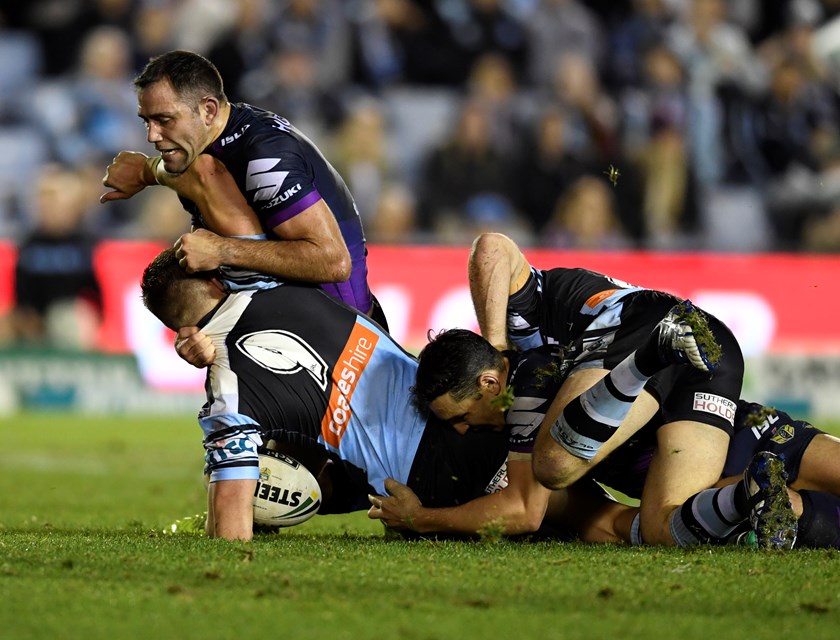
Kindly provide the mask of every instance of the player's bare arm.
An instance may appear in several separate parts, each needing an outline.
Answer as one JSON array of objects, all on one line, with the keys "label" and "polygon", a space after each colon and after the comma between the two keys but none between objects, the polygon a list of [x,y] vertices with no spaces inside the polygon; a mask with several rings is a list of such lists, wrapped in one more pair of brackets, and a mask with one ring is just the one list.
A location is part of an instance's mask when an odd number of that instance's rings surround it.
[{"label": "player's bare arm", "polygon": [[253,496],[256,486],[256,480],[221,480],[210,484],[208,491],[208,536],[233,540],[250,540],[253,536]]},{"label": "player's bare arm", "polygon": [[522,253],[513,241],[506,236],[496,233],[484,233],[474,241],[469,261],[469,278],[471,295],[482,335],[498,349],[508,348],[506,312],[509,296],[523,287],[527,281],[530,270],[530,266]]},{"label": "player's bare arm", "polygon": [[160,157],[150,157],[143,153],[132,151],[121,151],[106,168],[106,173],[102,181],[104,186],[113,189],[100,196],[101,203],[131,198],[147,186],[157,184],[154,168],[159,161]]},{"label": "player's bare arm", "polygon": [[348,279],[352,268],[349,254],[335,219],[324,202],[320,200],[295,217],[275,227],[274,232],[281,240],[258,240],[223,237],[205,229],[199,229],[181,236],[176,244],[180,257],[186,257],[185,268],[190,272],[216,269],[222,265],[255,271],[285,279],[316,283],[344,282]]},{"label": "player's bare arm", "polygon": [[159,183],[172,189],[180,196],[192,201],[198,208],[207,226],[221,236],[245,236],[262,234],[263,230],[258,218],[239,190],[232,176],[222,162],[216,158],[207,154],[200,154],[182,174],[172,174],[162,170],[162,166],[158,165],[156,175]]},{"label": "player's bare arm", "polygon": [[540,527],[549,501],[550,492],[536,481],[531,471],[530,455],[508,459],[508,486],[498,492],[480,497],[462,505],[446,508],[425,508],[409,488],[391,479],[387,480],[385,486],[391,496],[370,496],[372,506],[368,513],[370,518],[383,520],[389,527],[415,531],[421,533],[454,533],[475,535],[487,528],[493,528],[506,535],[512,535],[534,532]]}]

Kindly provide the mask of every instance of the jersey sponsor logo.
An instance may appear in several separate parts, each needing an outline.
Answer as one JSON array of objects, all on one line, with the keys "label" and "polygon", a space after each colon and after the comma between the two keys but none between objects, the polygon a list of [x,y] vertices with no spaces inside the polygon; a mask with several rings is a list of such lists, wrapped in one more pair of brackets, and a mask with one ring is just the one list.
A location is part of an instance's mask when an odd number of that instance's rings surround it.
[{"label": "jersey sponsor logo", "polygon": [[289,171],[273,171],[280,163],[280,158],[265,158],[250,161],[247,168],[245,187],[246,192],[255,191],[253,198],[254,202],[271,200],[277,196],[285,179],[289,175]]},{"label": "jersey sponsor logo", "polygon": [[751,431],[757,440],[760,439],[763,433],[780,419],[779,415],[772,413],[767,416],[760,426],[751,426]]},{"label": "jersey sponsor logo", "polygon": [[337,449],[352,416],[351,399],[358,383],[373,353],[379,337],[376,333],[357,322],[348,339],[343,351],[335,366],[333,384],[327,409],[321,424],[321,433],[326,443]]},{"label": "jersey sponsor logo", "polygon": [[221,139],[221,146],[225,146],[234,142],[244,135],[245,131],[250,127],[250,124],[245,124],[240,130],[232,134]]},{"label": "jersey sponsor logo", "polygon": [[301,191],[301,184],[297,182],[294,186],[287,189],[280,195],[270,201],[266,206],[266,208],[271,208],[287,200],[295,194]]},{"label": "jersey sponsor logo", "polygon": [[591,296],[586,300],[585,305],[590,308],[594,308],[597,306],[607,298],[618,291],[618,289],[609,289],[597,293]]},{"label": "jersey sponsor logo", "polygon": [[258,365],[276,374],[289,375],[304,371],[312,377],[322,390],[326,390],[328,379],[328,367],[317,351],[298,335],[283,330],[269,330],[256,332],[242,336],[235,345],[241,352]]},{"label": "jersey sponsor logo", "polygon": [[508,486],[507,465],[507,461],[505,461],[496,473],[484,490],[485,494],[491,494],[500,491]]},{"label": "jersey sponsor logo", "polygon": [[699,392],[694,393],[693,410],[709,413],[724,418],[730,425],[734,425],[734,420],[736,408],[735,403],[728,399],[715,394]]}]

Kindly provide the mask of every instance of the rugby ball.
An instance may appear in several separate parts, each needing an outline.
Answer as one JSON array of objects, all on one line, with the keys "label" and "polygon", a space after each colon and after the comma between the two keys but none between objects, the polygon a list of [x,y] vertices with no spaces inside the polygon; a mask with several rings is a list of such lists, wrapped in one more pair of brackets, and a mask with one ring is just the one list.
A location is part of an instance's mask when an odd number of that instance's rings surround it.
[{"label": "rugby ball", "polygon": [[293,458],[278,452],[267,450],[259,454],[259,469],[260,475],[253,498],[254,524],[275,527],[286,527],[296,525],[308,520],[317,512],[321,505],[321,491],[317,480],[306,467]]}]

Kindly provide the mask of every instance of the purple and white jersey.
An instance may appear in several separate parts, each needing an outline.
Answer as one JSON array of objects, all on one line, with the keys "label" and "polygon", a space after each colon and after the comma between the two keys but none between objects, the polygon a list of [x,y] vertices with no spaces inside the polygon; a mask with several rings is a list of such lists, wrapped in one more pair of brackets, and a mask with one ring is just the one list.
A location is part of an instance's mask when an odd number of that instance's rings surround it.
[{"label": "purple and white jersey", "polygon": [[[227,168],[247,201],[258,217],[268,239],[272,239],[277,226],[293,218],[320,200],[326,203],[335,217],[351,257],[352,271],[348,281],[320,285],[328,294],[365,313],[370,311],[373,300],[367,282],[367,248],[360,217],[352,196],[343,180],[314,144],[287,120],[275,114],[244,103],[233,103],[231,107],[230,116],[223,132],[204,152],[220,160]],[[274,277],[238,270],[225,275],[232,289],[273,287]],[[183,206],[192,214],[194,227],[207,227],[193,202],[182,199]]]}]

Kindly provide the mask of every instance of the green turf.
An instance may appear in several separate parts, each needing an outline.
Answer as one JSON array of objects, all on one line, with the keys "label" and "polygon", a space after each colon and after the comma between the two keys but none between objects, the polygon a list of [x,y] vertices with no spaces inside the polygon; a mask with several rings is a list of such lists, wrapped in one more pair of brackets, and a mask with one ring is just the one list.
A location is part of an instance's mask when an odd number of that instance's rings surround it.
[{"label": "green turf", "polygon": [[703,547],[692,551],[550,543],[408,542],[384,540],[379,524],[361,515],[318,517],[303,525],[246,544],[159,533],[172,519],[203,509],[200,433],[191,417],[115,419],[28,415],[0,421],[3,446],[0,455],[0,637],[14,639],[37,638],[400,638],[424,640],[452,638],[705,638],[835,638],[840,627],[840,552],[799,550],[786,554]]}]

